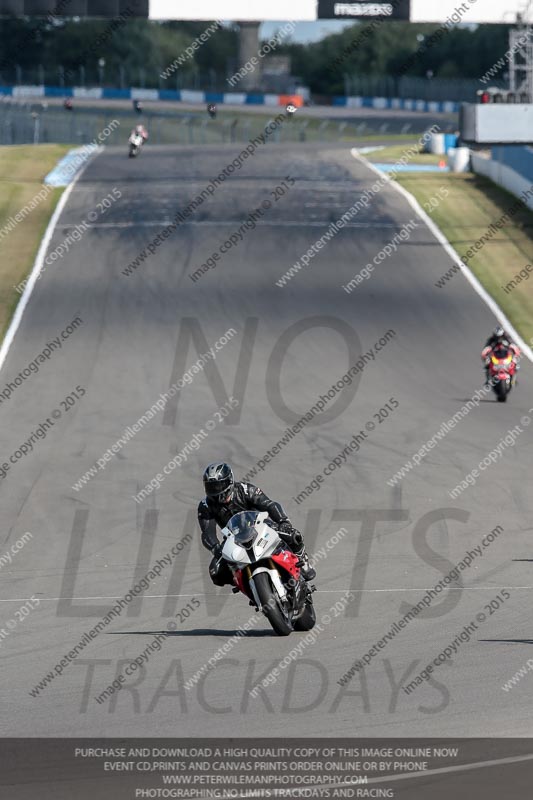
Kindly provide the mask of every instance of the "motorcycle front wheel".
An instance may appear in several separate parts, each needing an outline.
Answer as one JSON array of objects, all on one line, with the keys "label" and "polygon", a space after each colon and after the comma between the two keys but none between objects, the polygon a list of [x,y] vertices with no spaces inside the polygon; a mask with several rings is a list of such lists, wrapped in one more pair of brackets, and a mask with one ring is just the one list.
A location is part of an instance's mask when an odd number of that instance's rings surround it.
[{"label": "motorcycle front wheel", "polygon": [[507,387],[503,381],[499,381],[495,386],[495,391],[497,398],[497,402],[506,402],[508,391]]},{"label": "motorcycle front wheel", "polygon": [[297,631],[309,631],[316,625],[316,615],[312,600],[310,598],[306,603],[304,612],[301,617],[294,622],[294,629]]},{"label": "motorcycle front wheel", "polygon": [[256,589],[264,612],[276,634],[280,636],[287,636],[294,630],[291,622],[281,607],[279,597],[273,588],[269,577],[267,573],[259,573],[253,577]]}]

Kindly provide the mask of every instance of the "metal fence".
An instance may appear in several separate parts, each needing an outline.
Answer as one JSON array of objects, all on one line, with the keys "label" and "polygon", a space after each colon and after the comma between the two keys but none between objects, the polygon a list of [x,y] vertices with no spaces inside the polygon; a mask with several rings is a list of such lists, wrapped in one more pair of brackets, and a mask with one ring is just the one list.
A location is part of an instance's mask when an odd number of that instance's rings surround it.
[{"label": "metal fence", "polygon": [[[38,65],[29,67],[16,64],[9,65],[0,70],[0,86],[45,85],[67,88],[79,87],[88,88],[110,88],[127,89],[133,86],[140,88],[163,90],[194,90],[216,92],[241,92],[239,84],[233,85],[228,82],[241,66],[236,58],[228,59],[227,67],[223,72],[212,68],[201,70],[194,61],[188,61],[164,77],[168,64],[162,64],[157,67],[135,67],[124,65],[100,67],[97,62],[82,64],[72,68],[61,66]],[[265,75],[258,69],[255,74],[257,84],[252,91],[288,93],[294,91],[296,86],[301,84],[301,80],[288,75]]]},{"label": "metal fence", "polygon": [[[476,92],[483,86],[478,79],[444,79],[440,78],[377,76],[345,75],[345,91],[348,96],[375,96],[434,101],[476,102]],[[495,80],[490,85],[501,87],[505,86],[503,81]]]},{"label": "metal fence", "polygon": [[[67,111],[60,106],[50,106],[45,103],[20,103],[3,101],[0,105],[0,144],[5,145],[36,143],[58,143],[80,145],[92,142],[116,119],[119,123],[105,139],[106,145],[125,145],[131,129],[142,119],[148,130],[152,144],[215,144],[247,141],[262,134],[279,112],[273,109],[271,117],[261,114],[221,112],[215,120],[209,119],[204,111],[189,112],[176,109],[156,112],[145,111],[141,117],[124,109],[83,109]],[[435,121],[428,115],[408,121],[402,118],[379,116],[352,120],[305,119],[289,118],[274,129],[268,138],[273,142],[348,142],[371,135],[402,134],[420,134]],[[452,120],[448,123],[440,120],[442,131],[453,131],[456,123]]]},{"label": "metal fence", "polygon": [[[180,90],[184,89],[217,92],[240,92],[240,86],[232,87],[225,79],[232,76],[239,66],[235,60],[227,74],[221,74],[214,69],[200,70],[195,64],[187,64],[177,70],[166,79],[161,77],[164,68],[130,68],[122,65],[115,69],[99,68],[96,64],[80,66],[72,71],[61,67],[46,67],[40,66],[29,68],[14,65],[0,72],[0,86],[23,85],[46,85],[64,88],[77,86],[86,88],[99,87],[126,89],[134,86],[139,88]],[[344,94],[350,96],[379,96],[438,101],[475,102],[477,89],[484,88],[477,79],[452,79],[403,76],[378,76],[346,73],[344,77]],[[287,93],[302,82],[298,79],[291,79],[291,89],[286,76],[278,87],[261,79],[255,91]],[[507,84],[501,80],[495,80],[490,84],[503,89]]]},{"label": "metal fence", "polygon": [[207,91],[232,91],[231,87],[225,80],[233,75],[237,68],[222,75],[214,69],[202,70],[198,69],[194,62],[185,64],[166,78],[162,77],[167,64],[162,64],[157,68],[134,67],[123,65],[113,68],[108,66],[100,68],[96,61],[94,63],[82,64],[72,68],[57,66],[40,65],[28,67],[15,64],[5,67],[0,72],[0,85],[8,86],[25,85],[49,85],[64,88],[80,87],[87,88],[101,87],[127,89],[131,86],[154,89],[189,89]]}]

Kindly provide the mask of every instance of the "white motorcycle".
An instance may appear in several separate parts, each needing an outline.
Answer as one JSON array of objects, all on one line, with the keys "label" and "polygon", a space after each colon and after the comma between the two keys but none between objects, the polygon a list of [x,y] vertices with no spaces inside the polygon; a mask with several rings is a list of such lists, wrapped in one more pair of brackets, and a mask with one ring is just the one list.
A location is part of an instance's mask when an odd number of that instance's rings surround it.
[{"label": "white motorcycle", "polygon": [[129,157],[133,158],[137,156],[144,142],[142,135],[137,133],[132,133],[129,139]]},{"label": "white motorcycle", "polygon": [[276,531],[274,522],[269,518],[267,512],[246,511],[234,515],[223,530],[223,546],[221,558],[225,560],[233,574],[234,593],[242,592],[248,597],[250,604],[266,616],[275,632],[282,637],[288,635],[293,631],[307,631],[314,627],[316,618],[311,595],[315,588],[308,585],[301,575],[301,563],[298,557],[289,550]]}]

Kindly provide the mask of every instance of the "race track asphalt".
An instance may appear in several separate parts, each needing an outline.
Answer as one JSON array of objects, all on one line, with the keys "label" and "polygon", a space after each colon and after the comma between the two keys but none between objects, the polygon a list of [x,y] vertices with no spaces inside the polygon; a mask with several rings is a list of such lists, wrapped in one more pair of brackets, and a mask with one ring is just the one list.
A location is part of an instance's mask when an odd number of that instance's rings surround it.
[{"label": "race track asphalt", "polygon": [[[63,257],[48,266],[35,288],[0,376],[0,392],[77,316],[84,323],[0,405],[4,462],[49,417],[54,423],[28,454],[11,464],[0,486],[3,513],[0,557],[28,530],[33,536],[0,572],[0,646],[3,666],[1,731],[3,736],[531,736],[530,676],[507,693],[500,687],[532,656],[533,504],[530,482],[532,433],[525,422],[515,441],[455,500],[448,494],[533,407],[533,375],[525,361],[518,386],[504,406],[488,394],[395,488],[386,482],[482,385],[479,351],[494,322],[493,315],[460,274],[440,290],[434,283],[451,267],[449,257],[420,220],[409,237],[350,294],[342,289],[416,215],[400,194],[385,186],[284,288],[275,283],[377,177],[340,145],[266,145],[252,156],[129,276],[121,272],[235,155],[240,146],[148,147],[136,161],[127,160],[125,149],[108,148],[91,163],[74,189],[55,229],[49,254],[83,221],[94,221]],[[248,692],[303,640],[303,633],[278,639],[263,619],[228,648],[214,670],[189,691],[183,686],[254,614],[242,597],[211,585],[195,519],[204,464],[225,458],[240,477],[372,347],[359,378],[328,401],[324,417],[306,425],[253,479],[272,497],[281,501],[314,553],[344,527],[346,532],[317,565],[315,604],[322,629],[255,699]],[[463,584],[442,591],[430,608],[404,627],[342,688],[336,681],[498,524],[504,529],[461,576]],[[133,585],[183,537],[192,538],[172,564],[35,697],[29,693]],[[236,332],[202,371],[78,491],[74,485],[198,358],[232,327]],[[487,617],[453,657],[409,695],[402,689],[481,613]],[[108,701],[94,699],[163,631],[162,649]],[[259,223],[194,283],[189,276],[217,250],[257,207],[263,210]],[[208,424],[211,428],[178,468],[139,504],[133,497]],[[322,472],[358,433],[360,444],[330,476]],[[224,419],[218,411],[233,394],[239,408]],[[319,474],[324,480],[298,504],[295,499]],[[334,607],[351,588],[355,597],[340,614]],[[122,195],[105,210],[97,205],[114,190]],[[184,610],[194,597],[201,603],[187,619]],[[33,596],[40,604],[28,613],[19,611]],[[286,177],[295,181],[277,200]]]}]

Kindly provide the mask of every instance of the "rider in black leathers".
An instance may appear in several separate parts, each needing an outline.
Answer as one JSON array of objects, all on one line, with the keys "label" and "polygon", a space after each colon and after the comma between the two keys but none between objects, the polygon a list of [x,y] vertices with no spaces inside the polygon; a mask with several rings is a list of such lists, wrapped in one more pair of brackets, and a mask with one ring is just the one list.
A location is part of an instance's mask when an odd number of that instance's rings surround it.
[{"label": "rider in black leathers", "polygon": [[209,569],[212,582],[219,586],[233,583],[232,574],[225,561],[221,559],[222,546],[217,539],[216,526],[223,528],[234,514],[247,510],[266,511],[276,526],[278,534],[285,543],[303,562],[301,572],[305,580],[311,580],[316,576],[316,572],[309,564],[302,536],[292,525],[280,504],[272,500],[260,489],[251,483],[235,481],[231,467],[223,462],[215,462],[206,468],[203,478],[206,496],[198,505],[198,517],[203,545],[214,554]]},{"label": "rider in black leathers", "polygon": [[497,326],[491,334],[485,343],[484,347],[489,347],[493,348],[497,345],[506,342],[510,344],[512,343],[512,339],[508,333],[501,326]]}]

